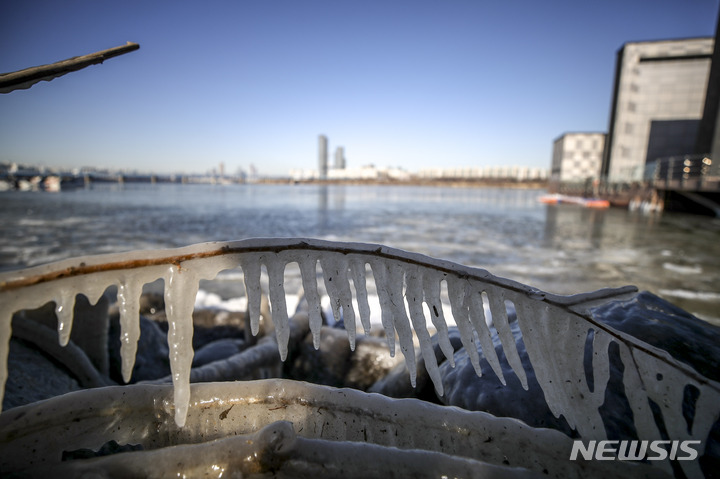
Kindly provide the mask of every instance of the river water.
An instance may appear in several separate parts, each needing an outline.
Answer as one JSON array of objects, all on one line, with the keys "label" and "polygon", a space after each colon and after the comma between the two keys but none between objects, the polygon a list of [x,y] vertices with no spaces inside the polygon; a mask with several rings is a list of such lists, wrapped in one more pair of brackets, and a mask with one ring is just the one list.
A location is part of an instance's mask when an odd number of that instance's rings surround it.
[{"label": "river water", "polygon": [[266,185],[96,184],[90,188],[58,193],[30,192],[0,192],[0,272],[82,255],[181,246],[208,241],[241,239],[253,237],[308,237],[345,241],[378,243],[489,270],[493,274],[525,283],[547,292],[571,294],[631,284],[654,293],[712,323],[720,326],[720,221],[706,217],[667,213],[652,217],[619,209],[595,210],[569,205],[544,205],[537,200],[543,190],[398,186],[304,185]]}]

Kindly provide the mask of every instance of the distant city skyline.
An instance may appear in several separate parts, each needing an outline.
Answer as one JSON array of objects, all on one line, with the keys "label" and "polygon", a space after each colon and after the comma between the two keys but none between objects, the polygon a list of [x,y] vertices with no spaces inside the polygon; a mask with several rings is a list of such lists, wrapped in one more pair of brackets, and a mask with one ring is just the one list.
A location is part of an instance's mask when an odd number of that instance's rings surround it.
[{"label": "distant city skyline", "polygon": [[166,172],[206,172],[223,162],[228,173],[255,165],[260,175],[286,176],[292,168],[317,168],[317,132],[330,138],[329,148],[345,147],[353,166],[372,164],[414,171],[435,167],[480,168],[506,164],[549,169],[554,138],[566,131],[607,131],[616,53],[626,42],[714,36],[719,0],[671,1],[610,0],[606,2],[424,2],[221,2],[205,5],[161,1],[128,5],[81,1],[69,6],[48,1],[14,2],[5,6],[0,21],[0,72],[10,72],[132,42],[140,44],[140,50],[26,90],[0,95],[0,162],[68,167],[122,168]]}]

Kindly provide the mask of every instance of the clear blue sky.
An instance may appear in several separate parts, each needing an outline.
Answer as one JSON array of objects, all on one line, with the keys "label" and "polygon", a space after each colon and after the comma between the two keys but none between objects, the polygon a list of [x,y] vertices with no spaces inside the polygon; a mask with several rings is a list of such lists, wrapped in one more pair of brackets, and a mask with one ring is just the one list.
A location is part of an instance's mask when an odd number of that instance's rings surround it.
[{"label": "clear blue sky", "polygon": [[223,162],[229,172],[254,164],[261,174],[286,174],[290,168],[317,168],[317,134],[328,135],[331,156],[337,146],[344,146],[349,167],[370,164],[407,168],[513,165],[549,167],[553,139],[567,131],[605,131],[607,127],[616,51],[627,41],[713,36],[718,14],[718,0],[475,1],[238,1],[170,2],[148,1],[0,1],[0,72],[9,72],[114,47],[129,41],[140,43],[140,50],[24,90],[0,96],[0,161],[59,166],[112,166],[155,171],[205,172]]}]

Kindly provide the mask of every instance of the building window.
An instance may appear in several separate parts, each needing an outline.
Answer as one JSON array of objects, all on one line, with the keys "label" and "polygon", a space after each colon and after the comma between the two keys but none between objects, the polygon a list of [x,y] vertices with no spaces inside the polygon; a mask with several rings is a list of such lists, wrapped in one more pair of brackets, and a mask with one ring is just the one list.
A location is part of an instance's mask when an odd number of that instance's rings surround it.
[{"label": "building window", "polygon": [[629,122],[626,122],[624,128],[624,133],[627,134],[632,134],[634,130],[633,124]]},{"label": "building window", "polygon": [[627,109],[628,112],[636,112],[637,108],[637,104],[634,102],[628,102]]}]

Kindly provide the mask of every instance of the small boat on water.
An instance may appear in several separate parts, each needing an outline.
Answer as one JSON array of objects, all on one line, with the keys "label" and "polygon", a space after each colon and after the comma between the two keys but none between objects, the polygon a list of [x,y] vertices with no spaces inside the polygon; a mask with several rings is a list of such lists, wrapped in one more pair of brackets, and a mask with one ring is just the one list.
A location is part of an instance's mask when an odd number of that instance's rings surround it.
[{"label": "small boat on water", "polygon": [[548,195],[544,195],[539,198],[539,201],[545,204],[572,204],[590,208],[598,208],[602,209],[610,207],[610,202],[606,200],[598,198],[586,198],[566,195],[558,194],[550,194]]}]

